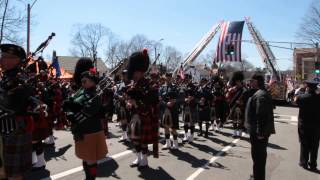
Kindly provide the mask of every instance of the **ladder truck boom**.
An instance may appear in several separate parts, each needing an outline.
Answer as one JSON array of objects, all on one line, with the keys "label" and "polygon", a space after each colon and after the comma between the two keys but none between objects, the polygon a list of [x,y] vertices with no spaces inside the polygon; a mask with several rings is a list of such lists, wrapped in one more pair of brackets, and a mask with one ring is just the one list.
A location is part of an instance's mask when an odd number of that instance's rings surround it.
[{"label": "ladder truck boom", "polygon": [[253,38],[255,45],[256,45],[260,55],[261,56],[266,67],[269,71],[271,74],[275,76],[277,81],[280,81],[281,79],[279,74],[275,66],[276,66],[275,56],[274,55],[271,49],[266,41],[264,40],[259,32],[248,18],[246,18],[246,22],[248,29],[250,33]]},{"label": "ladder truck boom", "polygon": [[[198,42],[194,48],[188,55],[183,62],[182,65],[184,67],[188,64],[194,61],[206,47],[214,37],[220,28],[221,23],[217,23],[219,24],[214,25],[206,35]],[[180,67],[181,66],[177,66],[173,73],[173,75],[175,75]]]}]

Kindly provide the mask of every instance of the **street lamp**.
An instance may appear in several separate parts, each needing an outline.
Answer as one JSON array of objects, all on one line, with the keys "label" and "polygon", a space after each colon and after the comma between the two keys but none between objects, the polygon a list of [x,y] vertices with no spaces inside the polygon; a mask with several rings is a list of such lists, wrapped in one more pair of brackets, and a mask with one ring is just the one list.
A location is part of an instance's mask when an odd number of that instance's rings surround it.
[{"label": "street lamp", "polygon": [[30,30],[31,14],[31,10],[32,8],[38,0],[34,0],[34,2],[30,5],[29,3],[27,6],[27,54],[31,53],[30,52]]}]

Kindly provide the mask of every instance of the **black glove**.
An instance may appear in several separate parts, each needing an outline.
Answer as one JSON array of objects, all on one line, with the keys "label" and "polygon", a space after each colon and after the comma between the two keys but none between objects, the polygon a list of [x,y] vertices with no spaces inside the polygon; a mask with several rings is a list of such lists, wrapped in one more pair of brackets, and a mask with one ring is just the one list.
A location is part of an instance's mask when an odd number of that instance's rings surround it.
[{"label": "black glove", "polygon": [[82,112],[80,112],[82,111],[78,112],[74,115],[75,121],[76,123],[80,123],[80,124],[84,121],[88,119],[88,116]]},{"label": "black glove", "polygon": [[72,101],[67,100],[67,101],[64,102],[63,107],[64,110],[67,111],[77,112],[81,110],[82,108],[83,107],[79,104]]},{"label": "black glove", "polygon": [[[14,132],[18,129],[16,121],[14,116],[14,112],[6,110],[7,109],[0,108],[0,133],[3,135],[8,135]],[[23,125],[22,123],[21,126]],[[20,127],[23,128],[25,127]]]},{"label": "black glove", "polygon": [[67,120],[71,122],[71,123],[75,123],[75,120],[74,113],[70,112],[66,112],[66,116]]},{"label": "black glove", "polygon": [[83,140],[84,138],[84,136],[81,131],[79,124],[73,124],[71,127],[71,131],[73,135],[73,139],[76,141]]}]

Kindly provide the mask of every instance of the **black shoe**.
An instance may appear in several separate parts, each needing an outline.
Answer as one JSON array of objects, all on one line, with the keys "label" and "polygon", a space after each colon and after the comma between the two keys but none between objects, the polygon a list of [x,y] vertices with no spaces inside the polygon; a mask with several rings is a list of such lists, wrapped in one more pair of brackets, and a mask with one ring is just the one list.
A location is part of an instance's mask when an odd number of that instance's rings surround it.
[{"label": "black shoe", "polygon": [[318,171],[317,167],[318,166],[310,163],[308,163],[308,164],[309,166],[311,171]]},{"label": "black shoe", "polygon": [[138,166],[138,170],[142,170],[147,169],[150,167],[147,165],[145,166]]},{"label": "black shoe", "polygon": [[34,171],[32,172],[37,171],[44,170],[46,168],[45,164],[44,166],[38,167],[32,167],[31,171]]},{"label": "black shoe", "polygon": [[299,166],[305,169],[308,169],[308,165],[303,163],[299,163]]},{"label": "black shoe", "polygon": [[203,136],[203,134],[202,133],[198,133],[198,136]]},{"label": "black shoe", "polygon": [[131,168],[138,167],[140,165],[138,164],[131,163],[130,166]]},{"label": "black shoe", "polygon": [[232,135],[232,138],[237,139],[239,137],[236,135]]},{"label": "black shoe", "polygon": [[254,180],[253,174],[252,176],[251,174],[248,180]]}]

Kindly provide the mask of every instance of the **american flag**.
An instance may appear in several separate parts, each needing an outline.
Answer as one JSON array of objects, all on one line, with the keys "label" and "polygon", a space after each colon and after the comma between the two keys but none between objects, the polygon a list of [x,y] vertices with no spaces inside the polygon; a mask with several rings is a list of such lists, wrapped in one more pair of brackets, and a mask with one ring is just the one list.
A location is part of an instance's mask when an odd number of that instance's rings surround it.
[{"label": "american flag", "polygon": [[235,21],[233,22],[223,22],[221,26],[221,32],[220,36],[216,53],[216,56],[214,60],[215,62],[234,61],[241,61],[241,48],[242,32],[244,24],[244,21]]}]

